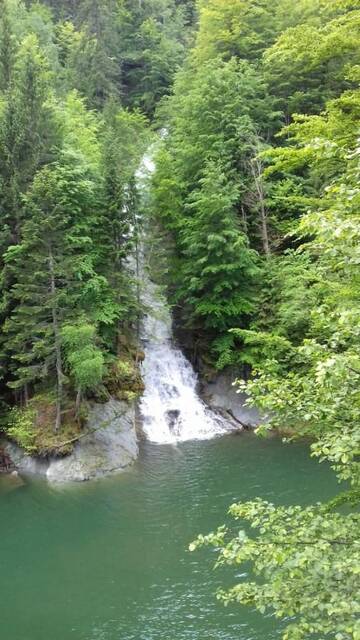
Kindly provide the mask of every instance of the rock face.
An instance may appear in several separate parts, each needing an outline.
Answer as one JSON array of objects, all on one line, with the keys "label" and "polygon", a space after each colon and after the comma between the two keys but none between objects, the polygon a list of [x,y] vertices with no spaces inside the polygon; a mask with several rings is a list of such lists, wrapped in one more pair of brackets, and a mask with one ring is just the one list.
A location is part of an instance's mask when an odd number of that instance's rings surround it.
[{"label": "rock face", "polygon": [[135,408],[126,403],[112,399],[104,405],[94,404],[89,414],[88,427],[90,433],[77,442],[73,452],[67,457],[42,461],[28,456],[20,449],[12,444],[7,444],[7,449],[17,468],[24,473],[33,473],[46,476],[49,481],[58,483],[76,481],[84,481],[109,475],[120,471],[131,465],[138,455],[138,447],[135,426]]},{"label": "rock face", "polygon": [[259,413],[256,409],[245,405],[247,397],[245,393],[237,393],[235,388],[232,384],[235,376],[230,373],[220,373],[213,382],[202,382],[201,387],[201,394],[204,400],[210,407],[224,415],[226,412],[238,422],[239,426],[240,431],[241,427],[250,429],[256,427],[261,423],[261,418]]},{"label": "rock face", "polygon": [[5,448],[15,467],[21,472],[25,474],[30,474],[46,476],[46,474],[49,464],[47,461],[30,456],[25,453],[24,450],[19,447],[13,443],[9,442],[5,444]]}]

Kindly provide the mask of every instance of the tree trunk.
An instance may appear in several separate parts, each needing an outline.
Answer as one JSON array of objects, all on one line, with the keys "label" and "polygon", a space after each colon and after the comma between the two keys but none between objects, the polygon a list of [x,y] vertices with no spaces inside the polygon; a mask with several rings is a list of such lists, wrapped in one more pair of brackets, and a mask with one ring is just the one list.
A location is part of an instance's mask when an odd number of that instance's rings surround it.
[{"label": "tree trunk", "polygon": [[251,168],[256,190],[259,208],[260,218],[260,227],[262,243],[264,252],[267,258],[271,255],[267,222],[267,214],[265,204],[265,196],[263,187],[262,176],[262,168],[261,161],[256,157],[251,160]]},{"label": "tree trunk", "polygon": [[24,406],[27,407],[28,405],[29,399],[28,386],[25,382],[24,389]]},{"label": "tree trunk", "polygon": [[57,386],[56,413],[55,426],[54,428],[56,432],[61,428],[61,409],[63,389],[63,374],[62,367],[61,346],[57,306],[55,297],[56,295],[56,287],[54,261],[51,247],[50,245],[48,259],[49,263],[50,277],[50,287],[52,298],[51,309],[52,307],[52,318],[55,346],[56,364]]},{"label": "tree trunk", "polygon": [[243,205],[241,205],[241,208],[242,220],[245,234],[247,234],[248,230],[247,218],[246,211]]},{"label": "tree trunk", "polygon": [[80,385],[77,391],[76,401],[75,408],[76,419],[78,419],[79,415],[80,408],[82,396],[81,386],[80,388]]}]

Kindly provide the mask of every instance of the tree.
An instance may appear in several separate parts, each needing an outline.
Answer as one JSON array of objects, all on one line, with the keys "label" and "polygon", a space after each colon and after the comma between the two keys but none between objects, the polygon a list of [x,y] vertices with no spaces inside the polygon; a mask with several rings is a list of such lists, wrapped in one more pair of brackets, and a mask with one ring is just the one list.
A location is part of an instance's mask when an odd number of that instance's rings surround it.
[{"label": "tree", "polygon": [[131,327],[138,318],[141,306],[138,297],[138,288],[135,277],[127,263],[131,254],[138,261],[140,228],[139,201],[136,184],[134,177],[150,139],[144,116],[137,112],[132,113],[120,107],[116,101],[112,100],[106,106],[104,113],[104,125],[102,141],[103,155],[102,160],[104,179],[104,200],[105,204],[102,221],[102,243],[104,250],[102,256],[102,269],[112,289],[117,321],[107,339],[114,344],[114,349],[118,351],[119,325]]},{"label": "tree", "polygon": [[1,0],[0,5],[0,91],[4,92],[8,89],[10,82],[12,70],[14,62],[14,44],[12,34],[12,29],[6,0]]},{"label": "tree", "polygon": [[48,96],[48,67],[35,36],[29,35],[23,41],[18,51],[14,71],[14,77],[9,88],[6,101],[2,111],[0,123],[0,139],[3,151],[0,171],[2,175],[3,187],[2,205],[4,210],[4,223],[8,226],[13,240],[19,239],[21,220],[21,194],[25,193],[37,169],[53,141],[51,122],[49,111],[45,103]]},{"label": "tree", "polygon": [[126,77],[131,102],[148,114],[153,115],[160,99],[168,93],[175,70],[179,68],[184,56],[184,45],[169,37],[164,30],[164,26],[153,18],[149,18],[141,24],[137,37],[136,50],[128,53],[125,63],[127,71]]},{"label": "tree", "polygon": [[184,59],[190,31],[187,14],[183,11],[183,7],[172,0],[146,0],[141,3],[134,3],[130,1],[125,2],[128,17],[123,21],[122,32],[123,45],[122,49],[124,93],[125,105],[138,107],[148,115],[152,117],[161,98],[170,93],[172,83],[175,73],[180,67]]},{"label": "tree", "polygon": [[76,411],[78,415],[82,394],[87,392],[96,390],[102,382],[105,371],[104,357],[101,349],[96,344],[96,327],[87,323],[85,318],[76,325],[65,325],[62,330],[61,335],[64,347],[65,354],[65,358],[74,386],[77,390],[76,407]]},{"label": "tree", "polygon": [[187,11],[172,0],[147,0],[139,3],[126,0],[108,0],[100,2],[92,0],[81,0],[76,8],[63,6],[59,14],[64,20],[57,29],[65,80],[69,89],[76,88],[86,97],[90,106],[101,110],[111,97],[121,99],[125,106],[141,108],[148,115],[153,116],[158,100],[169,93],[174,74],[183,61],[191,27],[191,11]]},{"label": "tree", "polygon": [[239,196],[238,189],[232,182],[227,180],[224,169],[210,161],[204,169],[204,177],[199,180],[199,189],[193,191],[187,205],[188,221],[182,230],[180,236],[181,249],[185,259],[180,275],[176,297],[190,307],[189,321],[194,318],[195,324],[200,320],[202,326],[218,333],[232,327],[234,323],[247,316],[253,310],[252,287],[254,277],[258,274],[256,253],[249,248],[246,237],[241,231],[235,206]]},{"label": "tree", "polygon": [[[285,112],[287,122],[289,122],[293,113],[319,113],[329,99],[339,96],[343,91],[356,85],[351,81],[351,68],[359,65],[359,37],[360,15],[358,8],[344,6],[340,15],[331,16],[324,24],[300,24],[284,31],[273,46],[264,53],[266,76],[273,90],[281,100],[281,105]],[[288,72],[290,63],[293,71],[290,78]],[[330,7],[331,3],[325,2],[325,8]]]},{"label": "tree", "polygon": [[176,286],[176,291],[170,290],[172,301],[183,309],[184,321],[194,335],[206,344],[206,352],[214,348],[218,358],[218,348],[229,329],[248,320],[253,310],[256,293],[254,284],[260,273],[255,249],[269,253],[270,246],[263,179],[259,174],[258,148],[261,144],[261,136],[274,126],[277,116],[272,99],[268,97],[262,78],[247,62],[234,59],[225,62],[217,58],[198,68],[193,63],[177,76],[174,96],[163,107],[170,117],[169,133],[157,161],[158,166],[153,179],[153,209],[156,218],[172,239],[175,254],[169,275],[172,287]]},{"label": "tree", "polygon": [[[357,86],[359,75],[359,3],[350,1],[302,0],[295,5],[288,0],[245,2],[199,2],[200,24],[196,44],[183,70],[176,77],[173,96],[162,104],[160,113],[169,132],[158,156],[158,166],[153,181],[153,214],[173,255],[168,280],[171,301],[178,304],[177,320],[188,325],[197,340],[202,339],[200,367],[212,353],[212,365],[246,367],[248,382],[237,381],[266,418],[259,434],[274,430],[292,440],[299,437],[311,438],[311,455],[330,464],[346,488],[328,505],[281,507],[261,501],[232,505],[231,515],[246,522],[234,538],[234,526],[200,538],[191,547],[213,544],[219,549],[219,562],[234,566],[237,574],[249,561],[253,577],[246,575],[231,589],[218,595],[225,603],[240,602],[274,614],[286,623],[285,640],[317,637],[352,640],[359,638],[358,605],[353,596],[358,590],[359,541],[357,536],[359,488],[360,355],[359,350],[359,152],[358,145],[359,97]],[[241,305],[250,300],[247,313]]]},{"label": "tree", "polygon": [[220,55],[224,60],[234,57],[250,60],[258,60],[262,54],[275,40],[280,24],[275,22],[274,13],[277,3],[266,0],[210,0],[200,0],[199,4],[200,14],[200,24],[194,56],[201,62],[205,62]]},{"label": "tree", "polygon": [[65,322],[77,317],[86,306],[86,284],[94,275],[92,261],[92,235],[97,227],[94,217],[95,201],[94,186],[88,177],[86,171],[79,161],[79,156],[64,156],[62,161],[41,170],[37,175],[25,201],[27,220],[24,224],[21,243],[8,249],[5,259],[15,283],[8,294],[10,308],[14,309],[5,322],[6,349],[10,352],[13,359],[11,388],[23,390],[26,398],[29,389],[43,380],[55,379],[56,393],[56,411],[55,432],[61,427],[61,410],[65,381],[62,348],[62,328]]},{"label": "tree", "polygon": [[[250,403],[259,407],[265,416],[259,434],[271,429],[287,435],[287,441],[306,436],[311,438],[311,454],[321,462],[330,463],[340,481],[345,481],[347,492],[339,494],[329,505],[281,507],[260,500],[232,505],[230,513],[258,531],[256,537],[241,529],[235,538],[223,528],[214,534],[199,537],[191,548],[213,543],[219,550],[219,563],[237,566],[250,561],[255,580],[245,578],[227,592],[220,592],[219,597],[227,603],[232,601],[255,606],[262,612],[270,611],[287,623],[283,636],[285,640],[323,637],[338,640],[356,640],[359,636],[359,604],[354,595],[359,591],[359,517],[357,511],[360,493],[360,397],[359,393],[360,363],[359,341],[360,287],[358,264],[360,234],[358,173],[360,157],[355,123],[359,97],[358,92],[346,92],[339,99],[330,102],[324,115],[303,117],[292,125],[293,143],[285,149],[276,150],[273,157],[276,170],[294,170],[306,163],[318,184],[319,196],[310,211],[300,219],[295,230],[299,248],[280,260],[277,266],[277,277],[283,281],[276,289],[275,312],[268,320],[268,331],[237,329],[236,334],[257,358],[253,363],[253,378],[246,383],[239,381],[239,387],[250,395]],[[298,298],[298,286],[307,296]],[[346,511],[339,510],[340,505],[347,505]],[[302,326],[298,318],[307,320]]]},{"label": "tree", "polygon": [[234,538],[224,526],[215,533],[199,537],[190,547],[191,552],[204,545],[212,545],[217,548],[218,556],[217,565],[229,565],[236,568],[237,575],[251,564],[253,578],[248,579],[245,572],[241,581],[227,591],[220,590],[217,597],[226,604],[233,602],[252,606],[262,613],[271,612],[278,618],[286,620],[286,627],[282,636],[284,640],[297,640],[320,637],[339,640],[357,640],[359,632],[359,604],[356,598],[359,588],[359,575],[360,547],[357,532],[360,521],[359,514],[343,515],[330,510],[326,506],[302,507],[276,507],[272,504],[259,499],[253,502],[233,504],[230,509],[231,516],[254,530],[251,534],[242,528]]}]

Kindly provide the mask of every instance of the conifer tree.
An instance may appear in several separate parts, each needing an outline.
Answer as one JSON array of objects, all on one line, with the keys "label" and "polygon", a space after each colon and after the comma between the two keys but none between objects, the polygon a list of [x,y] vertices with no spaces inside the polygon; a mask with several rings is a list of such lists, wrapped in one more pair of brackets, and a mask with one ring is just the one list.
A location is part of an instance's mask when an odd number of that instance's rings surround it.
[{"label": "conifer tree", "polygon": [[131,325],[139,315],[139,302],[137,298],[137,287],[127,267],[127,262],[131,254],[138,257],[139,226],[140,222],[138,213],[139,201],[134,176],[149,140],[145,118],[140,114],[121,109],[116,101],[110,100],[104,111],[105,124],[103,134],[103,162],[105,207],[104,208],[101,241],[104,248],[102,269],[111,284],[117,320],[121,324]]},{"label": "conifer tree", "polygon": [[109,97],[119,95],[121,87],[121,62],[119,48],[119,23],[122,4],[112,0],[100,3],[94,0],[82,0],[78,14],[78,22],[81,27],[81,37],[74,61],[76,74],[74,79],[76,88],[88,97],[90,106],[101,108]]},{"label": "conifer tree", "polygon": [[50,114],[46,104],[46,100],[49,94],[49,71],[47,63],[40,49],[36,36],[30,34],[22,42],[17,53],[12,80],[6,95],[5,105],[0,120],[0,138],[2,149],[1,175],[3,184],[2,203],[4,214],[3,222],[8,227],[12,240],[18,240],[20,236],[22,218],[21,207],[21,194],[25,193],[40,163],[44,160],[52,142],[52,131]]},{"label": "conifer tree", "polygon": [[180,240],[183,254],[185,258],[184,265],[179,279],[181,283],[176,294],[180,300],[190,305],[190,319],[193,315],[205,329],[215,330],[217,335],[238,323],[253,310],[252,297],[252,289],[254,278],[258,272],[256,265],[256,253],[249,248],[247,238],[241,231],[236,209],[239,194],[237,185],[226,178],[226,168],[209,161],[205,168],[203,177],[199,182],[199,189],[193,191],[187,205],[188,221],[181,232]]},{"label": "conifer tree", "polygon": [[278,113],[261,77],[246,61],[238,61],[234,58],[226,62],[217,58],[197,68],[193,61],[177,78],[174,97],[170,99],[167,108],[170,113],[170,135],[159,155],[158,168],[153,180],[153,206],[156,216],[173,240],[175,249],[171,279],[177,289],[174,299],[181,307],[186,303],[183,317],[189,328],[203,335],[210,344],[238,322],[242,323],[253,309],[255,273],[259,276],[254,249],[269,255],[270,245],[264,186],[256,158],[262,137],[277,127]]},{"label": "conifer tree", "polygon": [[10,82],[14,60],[15,49],[13,37],[13,32],[8,9],[7,0],[0,0],[0,91],[4,92],[8,89]]},{"label": "conifer tree", "polygon": [[62,161],[41,170],[36,176],[33,185],[26,196],[25,205],[27,219],[23,226],[21,243],[8,249],[5,259],[15,283],[9,293],[9,302],[13,310],[4,327],[6,346],[12,357],[12,381],[8,386],[28,392],[29,388],[44,380],[53,380],[56,391],[56,415],[55,430],[60,429],[65,377],[64,372],[61,333],[64,322],[76,318],[84,307],[86,283],[92,274],[91,254],[92,248],[91,234],[95,229],[94,208],[95,198],[92,185],[79,161],[79,157],[65,157]]}]

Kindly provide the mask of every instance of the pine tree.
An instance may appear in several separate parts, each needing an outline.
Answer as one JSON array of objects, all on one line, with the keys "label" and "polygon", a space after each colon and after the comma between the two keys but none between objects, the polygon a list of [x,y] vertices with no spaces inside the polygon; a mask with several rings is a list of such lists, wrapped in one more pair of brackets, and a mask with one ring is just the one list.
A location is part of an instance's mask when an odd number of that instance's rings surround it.
[{"label": "pine tree", "polygon": [[205,335],[208,345],[217,340],[230,328],[243,323],[253,309],[255,275],[260,278],[254,249],[270,255],[270,235],[268,226],[265,189],[258,154],[262,136],[276,128],[278,115],[261,76],[245,61],[215,59],[198,68],[193,63],[178,76],[174,95],[167,108],[170,115],[170,135],[159,155],[157,170],[153,179],[153,209],[155,215],[174,242],[175,253],[169,279],[176,290],[173,298],[183,309],[182,318],[189,328]]},{"label": "pine tree", "polygon": [[0,0],[0,91],[4,92],[9,88],[14,61],[14,57],[15,51],[13,31],[11,23],[7,4],[7,0]]},{"label": "pine tree", "polygon": [[[138,195],[134,176],[149,141],[145,118],[140,114],[121,109],[116,101],[110,100],[104,111],[105,124],[103,135],[104,208],[101,239],[101,243],[104,249],[103,256],[102,271],[110,283],[113,294],[114,308],[116,312],[117,323],[131,325],[139,315],[139,302],[137,298],[137,288],[127,264],[130,254],[138,256],[138,244],[140,228]],[[118,338],[116,330],[112,338]]]},{"label": "pine tree", "polygon": [[5,259],[15,283],[9,293],[9,303],[13,311],[5,323],[6,350],[11,352],[13,363],[11,388],[22,390],[27,397],[29,390],[42,381],[54,380],[56,391],[56,412],[55,431],[60,428],[65,379],[64,374],[61,331],[64,323],[76,319],[86,305],[86,284],[93,274],[91,259],[92,240],[91,235],[95,230],[94,208],[95,198],[92,185],[79,161],[79,157],[65,157],[62,162],[43,169],[36,175],[34,183],[26,197],[25,204],[27,219],[23,226],[21,243],[8,249]]},{"label": "pine tree", "polygon": [[190,305],[190,315],[201,321],[201,326],[219,334],[239,323],[253,311],[253,289],[254,278],[258,273],[256,253],[249,248],[247,238],[241,231],[236,209],[239,194],[237,186],[226,177],[226,168],[209,161],[204,171],[204,176],[199,182],[199,188],[192,193],[187,206],[188,220],[181,233],[181,243],[185,261],[180,277],[184,285],[180,284],[176,295],[184,302]]},{"label": "pine tree", "polygon": [[53,142],[51,121],[49,111],[46,105],[46,100],[49,94],[49,73],[46,61],[40,49],[36,36],[28,35],[20,46],[17,54],[11,83],[6,96],[6,101],[0,120],[0,140],[2,148],[1,166],[0,170],[3,184],[2,205],[4,214],[3,221],[8,228],[13,242],[20,238],[22,218],[21,194],[25,193],[39,165],[45,158],[50,146]]},{"label": "pine tree", "polygon": [[74,40],[68,61],[72,78],[72,87],[80,91],[88,100],[89,106],[101,109],[111,96],[119,96],[121,89],[121,72],[122,66],[120,54],[120,27],[122,12],[121,4],[115,0],[107,0],[100,2],[96,0],[82,0],[78,9],[75,22],[79,29],[79,37]]}]

